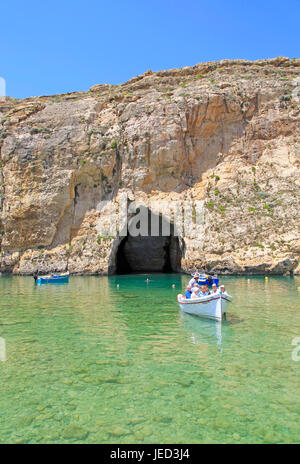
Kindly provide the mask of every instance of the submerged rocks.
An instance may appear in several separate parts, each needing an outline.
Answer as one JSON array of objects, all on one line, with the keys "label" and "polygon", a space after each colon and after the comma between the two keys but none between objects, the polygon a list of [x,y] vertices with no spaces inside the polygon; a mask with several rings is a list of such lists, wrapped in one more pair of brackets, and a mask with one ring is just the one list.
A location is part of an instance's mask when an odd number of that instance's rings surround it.
[{"label": "submerged rocks", "polygon": [[87,437],[89,432],[82,427],[81,427],[77,425],[70,425],[66,427],[63,432],[63,437],[64,439],[77,440],[83,440]]}]

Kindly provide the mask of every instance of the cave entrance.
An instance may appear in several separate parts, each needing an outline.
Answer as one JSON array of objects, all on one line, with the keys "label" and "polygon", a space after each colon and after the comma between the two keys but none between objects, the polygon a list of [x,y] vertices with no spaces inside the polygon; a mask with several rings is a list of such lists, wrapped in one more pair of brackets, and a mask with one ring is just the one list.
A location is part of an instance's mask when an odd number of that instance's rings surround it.
[{"label": "cave entrance", "polygon": [[171,272],[179,272],[181,268],[181,251],[178,237],[171,236],[151,237],[134,237],[128,236],[123,239],[118,248],[116,256],[116,273],[119,274],[131,273],[160,272],[170,273]]},{"label": "cave entrance", "polygon": [[[146,236],[139,235],[134,237],[128,232],[127,236],[122,239],[117,249],[115,257],[115,274],[159,272],[168,273],[181,271],[181,263],[183,244],[182,239],[175,235],[174,225],[160,215],[159,220],[160,227],[158,236],[152,236],[150,233]],[[169,224],[170,235],[163,235],[164,226],[163,225],[164,222]]]}]

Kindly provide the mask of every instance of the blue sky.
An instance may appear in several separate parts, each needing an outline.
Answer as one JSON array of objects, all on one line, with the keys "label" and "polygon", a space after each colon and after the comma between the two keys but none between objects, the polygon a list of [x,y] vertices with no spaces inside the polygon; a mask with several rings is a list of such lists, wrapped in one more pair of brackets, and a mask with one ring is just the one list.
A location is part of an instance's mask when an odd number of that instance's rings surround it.
[{"label": "blue sky", "polygon": [[84,90],[97,83],[121,83],[149,69],[158,70],[193,65],[200,62],[230,58],[258,59],[279,56],[300,57],[300,0],[246,0],[146,0],[84,0],[55,0],[43,2],[39,0],[13,1],[4,0],[0,6],[0,74],[6,81],[7,95],[20,98],[36,95],[44,95]]}]

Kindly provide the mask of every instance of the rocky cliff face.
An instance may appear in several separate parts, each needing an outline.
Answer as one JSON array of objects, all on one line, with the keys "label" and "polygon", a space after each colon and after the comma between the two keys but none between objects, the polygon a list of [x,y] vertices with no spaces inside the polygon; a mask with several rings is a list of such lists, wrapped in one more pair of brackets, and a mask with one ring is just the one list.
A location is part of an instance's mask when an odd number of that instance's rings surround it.
[{"label": "rocky cliff face", "polygon": [[[169,269],[189,271],[194,268],[223,273],[300,273],[299,195],[300,191],[300,59],[278,58],[260,61],[227,60],[154,73],[150,71],[119,86],[96,85],[86,92],[18,100],[7,98],[0,106],[0,271],[29,274],[37,269],[41,272],[69,270],[73,273],[112,273],[118,271],[118,255],[121,246],[130,262],[140,261],[142,268],[151,270],[151,259],[159,267],[159,257],[169,253]],[[135,247],[136,239],[124,243],[119,235],[110,231],[115,211],[120,222],[120,201],[125,195],[128,206],[132,202],[143,203],[151,210],[151,201],[158,200],[165,205],[159,213],[177,227],[179,223],[170,212],[170,202],[190,205],[192,213],[190,221],[179,234],[177,242],[160,238],[158,242],[145,241],[146,254],[141,258],[140,243]],[[199,209],[201,222],[193,217]],[[161,241],[163,253],[157,250]],[[160,260],[165,267],[167,257]]]}]

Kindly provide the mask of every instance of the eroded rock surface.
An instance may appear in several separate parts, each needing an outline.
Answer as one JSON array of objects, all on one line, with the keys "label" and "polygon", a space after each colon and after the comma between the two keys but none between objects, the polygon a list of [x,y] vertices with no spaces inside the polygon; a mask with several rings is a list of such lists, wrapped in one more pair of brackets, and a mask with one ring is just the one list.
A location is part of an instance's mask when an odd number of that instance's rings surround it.
[{"label": "eroded rock surface", "polygon": [[0,104],[0,271],[27,274],[35,271],[46,272],[69,270],[73,273],[102,274],[116,271],[116,257],[121,238],[108,233],[112,219],[111,213],[124,193],[128,194],[129,201],[142,201],[148,204],[155,199],[169,204],[175,200],[189,203],[194,211],[200,204],[203,211],[203,222],[192,232],[194,220],[180,235],[181,257],[180,268],[185,271],[195,268],[223,273],[300,273],[299,193],[300,189],[300,59],[280,58],[256,61],[230,60],[198,64],[194,67],[146,73],[118,86],[96,85],[88,91],[63,95],[30,98],[23,100],[8,99]]}]

